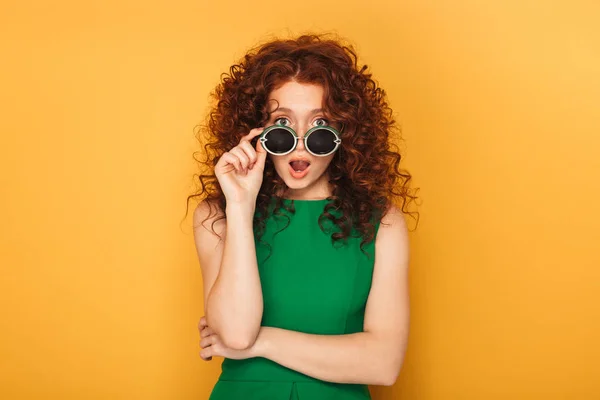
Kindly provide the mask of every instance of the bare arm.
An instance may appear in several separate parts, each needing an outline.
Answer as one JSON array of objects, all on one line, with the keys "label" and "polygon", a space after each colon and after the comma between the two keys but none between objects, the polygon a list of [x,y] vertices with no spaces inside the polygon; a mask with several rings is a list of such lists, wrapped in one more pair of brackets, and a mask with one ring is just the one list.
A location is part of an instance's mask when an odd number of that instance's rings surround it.
[{"label": "bare arm", "polygon": [[396,380],[403,362],[407,341],[409,326],[408,267],[408,235],[404,219],[399,210],[394,207],[383,219],[387,226],[381,225],[376,240],[376,258],[372,285],[366,307],[364,326],[364,332],[342,335],[316,335],[269,327],[262,327],[255,347],[256,355],[264,357],[287,367],[318,379],[332,382],[392,385]]},{"label": "bare arm", "polygon": [[194,236],[203,278],[204,300],[204,312],[210,326],[221,338],[224,344],[233,349],[246,349],[253,345],[259,332],[263,309],[262,292],[256,258],[253,230],[253,217],[254,209],[233,203],[227,206],[226,212],[227,218],[215,222],[215,231],[223,237],[222,241],[212,232],[211,226],[214,216],[202,225],[202,221],[209,215],[209,206],[204,200],[194,211]]}]

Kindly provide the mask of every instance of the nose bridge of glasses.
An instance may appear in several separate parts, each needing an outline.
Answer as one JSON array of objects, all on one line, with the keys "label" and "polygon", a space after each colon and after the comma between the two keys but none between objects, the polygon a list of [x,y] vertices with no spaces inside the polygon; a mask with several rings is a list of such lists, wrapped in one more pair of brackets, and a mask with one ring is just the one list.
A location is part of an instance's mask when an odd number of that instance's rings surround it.
[{"label": "nose bridge of glasses", "polygon": [[297,140],[298,138],[296,145],[296,149],[300,148],[302,150],[306,148],[306,144],[305,140],[306,136],[305,135],[299,136],[297,134]]},{"label": "nose bridge of glasses", "polygon": [[293,131],[297,140],[297,145],[303,144],[304,146],[305,142],[306,134],[310,128],[308,127],[304,129],[304,128],[299,127],[297,128],[292,128]]},{"label": "nose bridge of glasses", "polygon": [[306,135],[306,134],[310,128],[308,127],[305,128],[300,126],[296,128],[292,128],[292,129],[294,132],[299,141],[303,141]]},{"label": "nose bridge of glasses", "polygon": [[305,141],[307,137],[307,134],[312,130],[319,130],[317,129],[322,127],[318,126],[310,127],[312,126],[307,126],[300,129],[294,129],[295,134],[299,141]]}]

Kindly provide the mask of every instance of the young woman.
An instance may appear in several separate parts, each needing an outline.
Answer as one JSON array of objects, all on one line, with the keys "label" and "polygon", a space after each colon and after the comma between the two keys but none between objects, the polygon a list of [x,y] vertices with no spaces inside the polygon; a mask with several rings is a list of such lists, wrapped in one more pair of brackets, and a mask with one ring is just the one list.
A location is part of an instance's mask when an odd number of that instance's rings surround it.
[{"label": "young woman", "polygon": [[199,176],[202,189],[196,196],[204,197],[194,211],[195,241],[203,278],[205,316],[199,321],[201,358],[224,357],[221,374],[211,394],[210,400],[370,399],[368,385],[393,385],[399,373],[406,348],[409,324],[409,302],[407,281],[409,250],[404,212],[416,197],[408,184],[412,176],[399,168],[400,154],[392,149],[395,124],[383,92],[366,72],[367,66],[359,68],[353,46],[317,35],[304,35],[292,40],[274,40],[249,51],[240,63],[232,66],[214,92],[216,103],[204,127],[209,141],[205,144],[207,172]]}]

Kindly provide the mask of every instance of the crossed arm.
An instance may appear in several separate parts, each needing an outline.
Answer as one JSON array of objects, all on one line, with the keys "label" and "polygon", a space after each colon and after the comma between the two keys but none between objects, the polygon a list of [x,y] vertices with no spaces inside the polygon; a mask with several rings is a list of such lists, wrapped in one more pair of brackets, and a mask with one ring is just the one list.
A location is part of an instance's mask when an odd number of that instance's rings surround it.
[{"label": "crossed arm", "polygon": [[240,359],[254,357],[264,357],[289,368],[324,381],[343,383],[357,383],[379,385],[392,385],[396,380],[402,365],[407,343],[409,323],[408,268],[409,252],[408,235],[403,215],[395,206],[384,217],[379,229],[375,245],[375,262],[372,284],[366,307],[363,332],[341,335],[316,335],[270,327],[260,327],[256,341],[247,349],[233,349],[225,345],[220,339],[218,333],[201,320],[201,356],[205,359],[214,356]]}]

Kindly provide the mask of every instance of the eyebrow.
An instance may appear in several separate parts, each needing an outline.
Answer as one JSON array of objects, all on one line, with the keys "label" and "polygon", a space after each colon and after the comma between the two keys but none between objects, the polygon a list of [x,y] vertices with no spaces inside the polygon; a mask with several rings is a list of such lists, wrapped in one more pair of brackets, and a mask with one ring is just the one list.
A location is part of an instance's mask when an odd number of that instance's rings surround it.
[{"label": "eyebrow", "polygon": [[[291,109],[284,107],[280,107],[276,109],[270,112],[273,113],[274,113],[279,111],[291,113],[293,114],[294,113]],[[325,111],[323,108],[318,108],[310,111],[309,114],[310,115]]]}]

